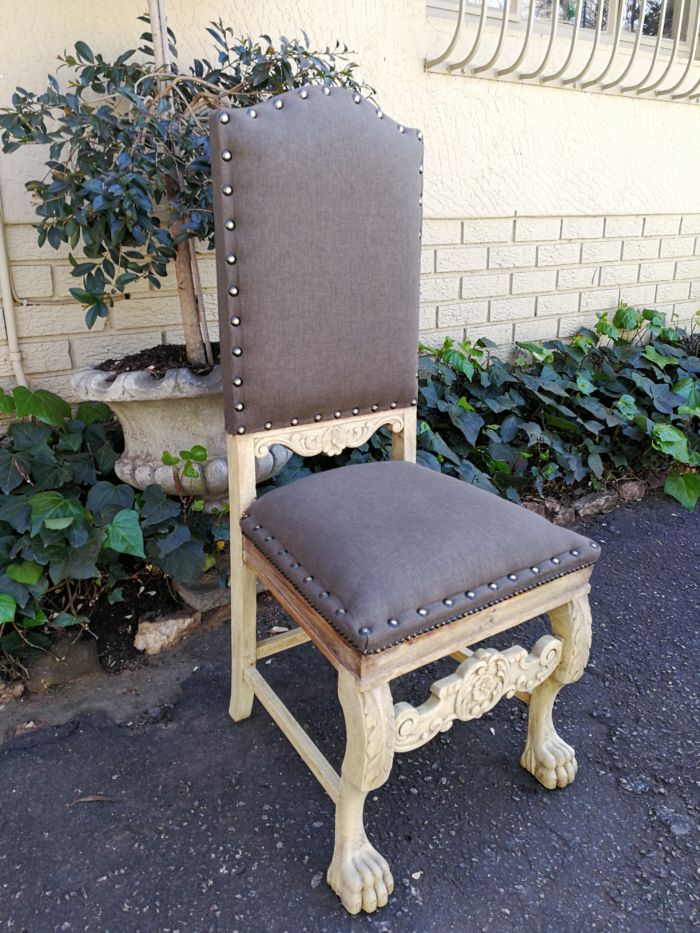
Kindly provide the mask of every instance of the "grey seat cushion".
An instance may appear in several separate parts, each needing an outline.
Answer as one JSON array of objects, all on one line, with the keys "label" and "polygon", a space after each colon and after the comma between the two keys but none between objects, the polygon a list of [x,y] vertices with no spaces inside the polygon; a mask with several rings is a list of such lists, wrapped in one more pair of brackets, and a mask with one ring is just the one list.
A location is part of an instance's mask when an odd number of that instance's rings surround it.
[{"label": "grey seat cushion", "polygon": [[592,563],[599,557],[599,546],[581,535],[553,524],[527,510],[463,482],[409,462],[382,462],[346,466],[305,478],[274,490],[255,501],[241,523],[243,533],[284,575],[329,624],[363,654],[377,651]]}]

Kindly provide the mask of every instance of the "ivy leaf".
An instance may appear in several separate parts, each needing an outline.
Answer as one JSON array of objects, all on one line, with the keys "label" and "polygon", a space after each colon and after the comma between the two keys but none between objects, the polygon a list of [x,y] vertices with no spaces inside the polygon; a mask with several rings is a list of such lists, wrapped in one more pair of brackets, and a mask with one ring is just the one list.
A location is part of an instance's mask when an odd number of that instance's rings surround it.
[{"label": "ivy leaf", "polygon": [[4,493],[10,493],[24,482],[26,476],[30,474],[31,468],[31,462],[27,456],[20,453],[14,453],[6,448],[0,447],[0,489]]},{"label": "ivy leaf", "polygon": [[582,373],[579,373],[576,378],[576,383],[580,391],[586,395],[589,395],[596,391],[596,387],[586,375]]},{"label": "ivy leaf", "polygon": [[78,548],[59,545],[47,549],[49,560],[49,575],[53,583],[57,584],[64,579],[92,579],[100,576],[96,563],[103,542],[104,534],[102,529],[91,527],[88,532],[88,538],[85,544]]},{"label": "ivy leaf", "polygon": [[17,450],[27,450],[47,440],[51,435],[51,429],[27,422],[22,421],[20,422],[14,422],[8,429],[8,433],[12,440],[13,447]]},{"label": "ivy leaf", "polygon": [[464,410],[463,406],[459,405],[449,411],[451,422],[460,429],[468,443],[472,446],[476,445],[479,434],[485,422],[483,418],[476,412]]},{"label": "ivy leaf", "polygon": [[654,426],[652,433],[652,443],[655,448],[678,462],[685,464],[690,463],[690,457],[688,447],[688,440],[684,433],[677,428],[667,423],[659,423]]},{"label": "ivy leaf", "polygon": [[80,404],[77,409],[76,414],[76,419],[83,422],[86,425],[105,422],[111,420],[112,414],[108,406],[101,402],[87,401]]},{"label": "ivy leaf", "polygon": [[59,396],[46,390],[40,389],[32,392],[31,405],[31,414],[44,423],[58,428],[62,426],[71,413],[70,406]]},{"label": "ivy leaf", "polygon": [[121,509],[107,526],[104,546],[121,553],[145,558],[143,535],[139,522],[138,513],[132,509]]},{"label": "ivy leaf", "polygon": [[208,459],[208,454],[207,450],[204,446],[200,445],[193,445],[189,453],[191,459],[198,462],[204,462]]},{"label": "ivy leaf", "polygon": [[613,326],[623,331],[629,331],[636,330],[641,322],[641,317],[636,310],[622,303],[618,308],[613,318]]},{"label": "ivy leaf", "polygon": [[190,540],[161,558],[154,554],[161,569],[179,583],[194,584],[199,582],[204,568],[204,551],[202,545],[198,542]]},{"label": "ivy leaf", "polygon": [[13,396],[15,404],[16,414],[18,418],[24,418],[32,415],[32,392],[24,386],[17,386],[13,391]]},{"label": "ivy leaf", "polygon": [[86,501],[86,507],[93,515],[97,524],[105,524],[111,521],[119,511],[132,509],[134,502],[134,492],[133,488],[125,484],[116,485],[107,481],[98,481],[89,490]]},{"label": "ivy leaf", "polygon": [[22,629],[28,629],[43,626],[48,622],[47,617],[41,606],[35,604],[32,608],[32,614],[22,615],[21,620]]},{"label": "ivy leaf", "polygon": [[65,628],[80,624],[87,624],[89,621],[88,617],[83,615],[77,615],[67,612],[62,612],[48,622],[51,628]]},{"label": "ivy leaf", "polygon": [[191,540],[191,533],[188,527],[181,523],[176,525],[172,531],[162,539],[158,539],[154,541],[154,545],[160,559],[161,559],[185,543]]},{"label": "ivy leaf", "polygon": [[178,504],[166,496],[161,486],[152,483],[144,490],[141,511],[141,521],[145,527],[159,524],[180,514],[180,509]]},{"label": "ivy leaf", "polygon": [[27,531],[30,525],[31,507],[27,495],[9,495],[3,498],[6,500],[0,505],[0,520],[7,522],[15,531],[21,534]]},{"label": "ivy leaf", "polygon": [[53,490],[39,492],[31,497],[31,515],[32,521],[31,534],[36,535],[42,525],[51,530],[62,530],[84,517],[84,510],[79,503],[66,499],[60,492]]},{"label": "ivy leaf", "polygon": [[643,355],[644,357],[657,365],[663,370],[668,365],[677,364],[678,360],[674,357],[660,354],[653,346],[649,345],[644,350]]},{"label": "ivy leaf", "polygon": [[9,564],[6,569],[7,576],[16,582],[28,585],[33,585],[37,584],[43,573],[43,569],[40,565],[33,561],[24,561],[22,562]]},{"label": "ivy leaf", "polygon": [[123,587],[114,587],[109,593],[107,598],[110,605],[113,605],[120,602],[124,601]]},{"label": "ivy leaf", "polygon": [[668,386],[664,383],[654,384],[652,392],[655,410],[668,415],[672,414],[675,408],[682,403],[683,399],[670,390]]},{"label": "ivy leaf", "polygon": [[682,474],[673,474],[667,477],[664,487],[664,492],[676,499],[681,505],[689,511],[693,512],[700,496],[700,475],[692,473],[686,473]]},{"label": "ivy leaf", "polygon": [[622,414],[625,417],[631,420],[640,412],[634,398],[628,394],[623,394],[620,398],[616,400],[615,405]]},{"label": "ivy leaf", "polygon": [[599,454],[595,452],[589,454],[588,461],[588,465],[592,473],[597,479],[601,479],[604,471],[603,462]]},{"label": "ivy leaf", "polygon": [[0,624],[2,624],[13,621],[16,613],[17,605],[15,600],[11,595],[4,593],[0,593]]},{"label": "ivy leaf", "polygon": [[5,392],[4,389],[0,388],[0,413],[5,414],[15,414],[15,402],[13,397]]}]

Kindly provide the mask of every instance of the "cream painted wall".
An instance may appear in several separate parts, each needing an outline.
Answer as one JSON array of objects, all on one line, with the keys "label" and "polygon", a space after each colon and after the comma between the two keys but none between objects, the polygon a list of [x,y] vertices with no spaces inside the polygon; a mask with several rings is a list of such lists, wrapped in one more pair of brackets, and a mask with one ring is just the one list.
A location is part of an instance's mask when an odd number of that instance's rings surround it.
[{"label": "cream painted wall", "polygon": [[[428,217],[528,214],[607,214],[693,212],[700,211],[700,174],[697,170],[697,154],[700,150],[700,111],[697,105],[621,97],[424,72],[424,56],[440,48],[447,24],[427,18],[425,0],[360,0],[329,4],[327,0],[251,2],[247,0],[169,0],[169,21],[178,36],[183,61],[212,47],[203,27],[219,14],[240,31],[294,34],[304,27],[317,44],[342,39],[354,49],[368,83],[375,87],[383,108],[410,125],[421,126],[426,136],[425,211]],[[135,19],[144,6],[143,0],[92,3],[85,0],[36,0],[22,5],[3,0],[2,71],[0,75],[0,101],[7,101],[16,83],[40,88],[53,56],[80,37],[111,54],[136,41],[139,25]],[[20,177],[31,165],[23,154],[21,174],[16,160],[1,160],[0,177],[9,222],[26,221],[30,216]]]},{"label": "cream painted wall", "polygon": [[[688,324],[700,304],[700,111],[699,106],[424,72],[423,59],[444,47],[451,23],[427,17],[425,0],[359,0],[335,4],[325,0],[166,0],[170,24],[178,36],[181,62],[213,54],[205,26],[220,15],[239,32],[295,35],[305,28],[316,45],[347,42],[382,107],[405,124],[422,128],[426,140],[421,326],[426,340],[485,335],[502,344],[572,333],[621,300],[661,308]],[[177,304],[172,281],[156,294],[141,283],[90,336],[84,329],[82,312],[69,297],[70,278],[64,250],[37,249],[31,224],[35,217],[23,181],[42,174],[39,148],[0,157],[0,180],[15,293],[23,300],[17,311],[22,354],[32,381],[71,397],[70,376],[74,369],[158,343],[180,341]],[[0,105],[9,102],[15,85],[43,89],[47,72],[56,70],[55,55],[82,39],[111,57],[138,43],[145,0],[35,0],[22,4],[0,0]],[[215,279],[212,256],[201,258],[208,313],[215,336]],[[12,379],[7,347],[0,315],[0,384]]]}]

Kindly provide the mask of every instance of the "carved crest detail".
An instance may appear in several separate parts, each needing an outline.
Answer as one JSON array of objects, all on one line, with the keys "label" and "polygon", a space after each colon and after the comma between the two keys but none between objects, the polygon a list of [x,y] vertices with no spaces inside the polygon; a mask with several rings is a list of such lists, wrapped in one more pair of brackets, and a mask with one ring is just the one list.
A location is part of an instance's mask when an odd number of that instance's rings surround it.
[{"label": "carved crest detail", "polygon": [[280,444],[305,458],[323,453],[330,456],[340,454],[344,448],[361,446],[379,427],[388,426],[396,433],[402,430],[404,422],[403,414],[383,412],[359,418],[344,419],[337,422],[305,425],[295,429],[289,428],[268,432],[255,438],[254,453],[257,458],[266,455],[273,444]]}]

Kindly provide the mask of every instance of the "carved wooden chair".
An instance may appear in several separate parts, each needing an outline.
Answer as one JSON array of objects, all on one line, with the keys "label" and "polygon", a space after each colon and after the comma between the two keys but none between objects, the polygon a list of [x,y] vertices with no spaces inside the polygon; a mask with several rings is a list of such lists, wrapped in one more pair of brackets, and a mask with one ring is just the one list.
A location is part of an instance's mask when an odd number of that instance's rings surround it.
[{"label": "carved wooden chair", "polygon": [[[361,96],[346,89],[311,87],[283,94],[254,108],[214,112],[211,127],[221,337],[230,482],[232,687],[230,713],[236,722],[249,716],[257,696],[336,804],[335,849],[326,879],[351,914],[384,905],[394,886],[388,865],[368,841],[363,824],[364,797],[387,781],[394,754],[417,748],[458,720],[480,717],[502,697],[517,695],[529,703],[529,731],[521,763],[546,788],[564,787],[576,777],[575,753],[555,732],[551,712],[558,690],[582,676],[590,645],[589,576],[599,552],[597,544],[487,492],[415,464],[419,277],[423,134],[394,122]],[[257,670],[256,661],[311,640],[338,671],[338,692],[346,723],[347,746],[340,777]],[[393,431],[393,461],[345,466],[296,481],[256,500],[255,461],[276,442],[302,455],[333,454],[362,444],[382,425]],[[397,677],[449,655],[459,662],[455,672],[437,681],[423,705],[392,704],[390,684]],[[548,612],[553,633],[539,639],[532,649],[467,649],[470,644]],[[260,579],[299,626],[296,630],[256,641],[256,578]]]}]

